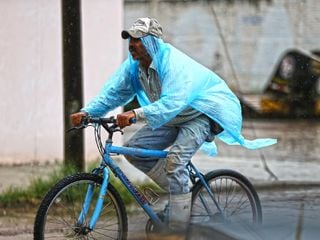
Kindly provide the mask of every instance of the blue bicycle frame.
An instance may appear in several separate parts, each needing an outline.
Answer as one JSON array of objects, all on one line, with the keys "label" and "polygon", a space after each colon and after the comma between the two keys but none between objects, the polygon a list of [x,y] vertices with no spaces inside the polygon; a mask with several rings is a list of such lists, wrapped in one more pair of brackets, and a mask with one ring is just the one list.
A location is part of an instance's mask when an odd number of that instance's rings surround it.
[{"label": "blue bicycle frame", "polygon": [[[148,215],[153,222],[156,227],[165,228],[164,224],[153,210],[145,196],[140,193],[110,156],[110,154],[126,155],[130,155],[144,157],[150,157],[165,158],[169,152],[160,150],[152,150],[136,148],[124,147],[113,146],[111,140],[107,140],[105,145],[103,158],[100,167],[92,173],[97,174],[103,172],[103,180],[96,205],[92,216],[89,222],[89,229],[93,230],[98,219],[103,206],[104,197],[106,194],[109,181],[109,169],[105,167],[108,166],[111,170],[120,180],[138,203],[144,210]],[[80,214],[78,220],[78,224],[82,225],[88,212],[89,207],[92,199],[94,186],[93,184],[88,187],[84,203]],[[222,209],[219,206],[215,199],[214,194],[206,182],[203,176],[197,168],[190,162],[188,167],[190,172],[193,171],[194,178],[198,178],[202,183],[215,203],[220,212],[223,213]],[[209,208],[205,206],[208,205],[202,200],[204,205],[208,212],[210,212]],[[202,198],[200,195],[200,199]]]}]

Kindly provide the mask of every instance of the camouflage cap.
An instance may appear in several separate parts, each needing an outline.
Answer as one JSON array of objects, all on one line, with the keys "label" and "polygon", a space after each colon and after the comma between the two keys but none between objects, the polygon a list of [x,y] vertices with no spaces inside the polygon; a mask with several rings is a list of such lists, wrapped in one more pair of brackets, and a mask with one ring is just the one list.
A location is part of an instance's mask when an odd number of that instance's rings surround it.
[{"label": "camouflage cap", "polygon": [[158,21],[157,20],[153,18],[146,17],[144,18],[140,18],[135,21],[131,27],[127,30],[123,30],[121,34],[121,35],[123,39],[127,39],[130,37],[136,38],[140,38],[145,36],[148,35],[152,35],[158,38],[162,38],[162,28]]}]

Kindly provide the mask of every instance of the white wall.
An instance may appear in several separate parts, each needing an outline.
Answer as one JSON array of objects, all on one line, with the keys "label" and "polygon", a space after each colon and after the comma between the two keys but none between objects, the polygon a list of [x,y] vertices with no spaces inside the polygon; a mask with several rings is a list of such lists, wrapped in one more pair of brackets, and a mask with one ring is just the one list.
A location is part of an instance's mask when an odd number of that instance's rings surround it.
[{"label": "white wall", "polygon": [[[52,161],[56,159],[61,160],[63,156],[63,131],[62,72],[62,40],[60,0],[13,0],[9,1],[0,1],[0,98],[0,164]],[[122,60],[122,48],[120,34],[122,23],[123,8],[122,1],[82,0],[83,32],[83,50],[84,84],[86,102],[96,94],[104,82]],[[87,149],[86,154],[89,158],[97,154],[93,143],[93,139],[91,134],[87,134]]]},{"label": "white wall", "polygon": [[[82,33],[83,39],[83,55],[84,77],[85,101],[86,103],[98,93],[107,79],[119,66],[123,59],[123,53],[122,46],[123,40],[121,37],[121,31],[123,27],[123,5],[122,0],[111,1],[101,0],[82,0],[83,17],[83,29]],[[92,129],[86,129],[86,159],[91,160],[97,157],[98,152],[95,143]],[[115,134],[115,143],[120,142],[121,134]],[[108,114],[113,115],[120,111],[116,110]]]}]

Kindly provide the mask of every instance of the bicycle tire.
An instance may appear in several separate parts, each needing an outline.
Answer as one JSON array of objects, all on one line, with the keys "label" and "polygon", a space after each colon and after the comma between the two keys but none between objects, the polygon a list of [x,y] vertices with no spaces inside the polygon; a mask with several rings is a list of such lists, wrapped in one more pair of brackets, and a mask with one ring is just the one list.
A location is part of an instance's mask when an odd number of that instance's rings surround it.
[{"label": "bicycle tire", "polygon": [[[190,220],[192,224],[202,223],[219,223],[227,221],[230,222],[237,222],[241,224],[248,224],[258,226],[262,223],[262,210],[260,201],[257,193],[253,186],[247,178],[241,174],[232,170],[222,169],[209,172],[203,177],[212,190],[216,200],[223,211],[224,217],[219,213],[218,209],[200,180],[197,182],[192,189],[192,205],[191,218]],[[211,204],[206,204],[209,200]],[[208,209],[205,209],[205,204]]]},{"label": "bicycle tire", "polygon": [[[104,201],[104,205],[97,223],[95,227],[92,231],[81,231],[89,229],[84,226],[77,226],[76,224],[82,205],[88,184],[94,184],[95,188],[92,202],[87,216],[90,218],[92,211],[95,207],[95,197],[99,196],[99,191],[103,180],[101,176],[88,173],[80,173],[66,177],[58,182],[45,196],[39,208],[35,219],[34,230],[34,240],[42,240],[54,236],[54,240],[70,238],[75,239],[105,239],[108,234],[112,235],[113,239],[127,239],[128,224],[126,208],[119,194],[113,186],[109,183]],[[89,219],[85,219],[84,224],[87,225]]]}]

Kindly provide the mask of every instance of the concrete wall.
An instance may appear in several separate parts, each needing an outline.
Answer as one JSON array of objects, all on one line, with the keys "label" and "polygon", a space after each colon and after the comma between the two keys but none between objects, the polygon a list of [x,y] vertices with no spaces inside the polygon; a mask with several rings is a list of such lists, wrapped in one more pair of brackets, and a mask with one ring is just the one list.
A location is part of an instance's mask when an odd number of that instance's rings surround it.
[{"label": "concrete wall", "polygon": [[[62,72],[62,37],[60,0],[12,0],[10,1],[0,1],[0,94],[1,98],[0,105],[0,164],[13,163],[38,162],[61,160],[63,152],[63,131]],[[95,0],[82,0],[82,6],[83,30],[82,28],[83,39],[84,93],[86,102],[94,96],[100,89],[103,83],[119,64],[122,60],[122,44],[120,36],[120,31],[122,27],[123,11],[123,2],[119,0],[115,1]],[[86,138],[87,148],[86,154],[88,159],[97,156],[93,138],[92,131],[88,131]]]},{"label": "concrete wall", "polygon": [[[229,4],[224,1],[202,1],[154,0],[136,1],[130,0],[125,0],[125,26],[129,26],[137,18],[143,16],[152,16],[157,18],[163,26],[165,40],[171,43],[206,66],[216,71],[225,78],[232,88],[241,88],[242,92],[247,93],[251,92],[256,93],[263,91],[264,87],[272,73],[274,67],[280,57],[288,48],[295,47],[301,48],[307,51],[320,49],[320,31],[319,24],[320,0],[261,0],[254,1],[236,0]],[[212,10],[213,6],[220,24],[230,55],[232,63],[240,81],[236,81],[232,74]]]}]

